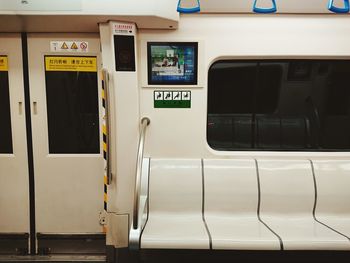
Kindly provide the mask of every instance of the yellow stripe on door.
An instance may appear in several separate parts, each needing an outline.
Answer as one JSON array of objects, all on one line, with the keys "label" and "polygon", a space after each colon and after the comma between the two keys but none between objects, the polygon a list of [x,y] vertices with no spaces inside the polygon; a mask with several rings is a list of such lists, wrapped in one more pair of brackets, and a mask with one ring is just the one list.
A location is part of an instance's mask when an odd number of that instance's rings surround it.
[{"label": "yellow stripe on door", "polygon": [[0,56],[0,71],[8,71],[8,57],[6,56]]},{"label": "yellow stripe on door", "polygon": [[103,88],[102,91],[102,99],[105,99],[105,93]]},{"label": "yellow stripe on door", "polygon": [[108,180],[106,175],[105,177],[104,175],[104,184],[107,185],[107,180]]},{"label": "yellow stripe on door", "polygon": [[89,57],[67,56],[45,56],[45,70],[48,71],[62,71],[67,72],[65,71],[78,72],[97,72],[97,61],[96,57]]}]

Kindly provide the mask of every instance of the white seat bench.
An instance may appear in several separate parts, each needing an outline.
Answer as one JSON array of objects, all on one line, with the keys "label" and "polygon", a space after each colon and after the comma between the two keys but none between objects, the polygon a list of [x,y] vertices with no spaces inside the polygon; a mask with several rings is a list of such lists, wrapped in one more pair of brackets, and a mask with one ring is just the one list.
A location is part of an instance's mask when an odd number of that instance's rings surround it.
[{"label": "white seat bench", "polygon": [[349,239],[350,235],[350,161],[338,161],[313,161],[314,171],[316,180],[317,192],[317,203],[315,213],[317,219],[324,224],[337,231]]},{"label": "white seat bench", "polygon": [[350,250],[350,244],[349,240],[316,221],[313,215],[313,211],[315,203],[315,193],[314,182],[311,164],[308,160],[299,160],[295,161],[291,160],[286,161],[274,160],[258,160],[258,167],[261,191],[261,209],[260,211],[261,219],[275,231],[281,237],[285,250]]},{"label": "white seat bench", "polygon": [[141,239],[141,248],[164,249],[209,249],[209,237],[202,216],[202,173],[201,160],[159,160],[151,159],[150,165],[149,184],[149,217],[143,232]]},{"label": "white seat bench", "polygon": [[205,217],[211,236],[213,249],[242,250],[280,250],[280,243],[278,237],[261,222],[259,220],[257,213],[259,197],[256,165],[254,160],[228,160],[204,160],[205,206]]},{"label": "white seat bench", "polygon": [[[149,182],[148,196],[142,197],[148,200],[148,219],[142,232],[141,238],[133,238],[144,249],[200,249],[247,250],[350,250],[350,206],[348,205],[350,180],[350,165],[345,161],[314,161],[313,165],[309,160],[257,160],[252,159],[238,160],[229,159],[221,160],[179,159],[175,160],[161,159],[150,159],[150,169],[143,169],[143,176],[148,176]],[[146,219],[146,213],[141,217]],[[144,206],[140,206],[141,212]]]}]

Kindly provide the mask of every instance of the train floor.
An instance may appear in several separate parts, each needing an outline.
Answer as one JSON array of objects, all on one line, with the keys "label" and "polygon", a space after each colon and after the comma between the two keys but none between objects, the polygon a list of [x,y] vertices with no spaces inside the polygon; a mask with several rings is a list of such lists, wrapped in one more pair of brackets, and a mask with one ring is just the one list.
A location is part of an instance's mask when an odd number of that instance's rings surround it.
[{"label": "train floor", "polygon": [[98,262],[135,263],[218,263],[245,262],[268,263],[309,263],[313,262],[322,263],[346,263],[350,262],[350,251],[263,251],[218,251],[178,250],[147,250],[136,253],[123,250],[116,253],[117,257],[108,257],[105,255],[44,255],[30,256],[0,255],[0,262],[69,262]]},{"label": "train floor", "polygon": [[350,262],[350,251],[274,251],[208,251],[180,251],[177,250],[173,251],[152,251],[142,252],[139,257],[142,263],[198,263],[196,262],[205,263],[243,263],[247,262],[252,263],[308,263],[314,262],[321,263],[341,263]]},{"label": "train floor", "polygon": [[87,255],[89,256],[83,255],[59,255],[39,256],[41,255],[35,256],[17,256],[7,255],[5,256],[0,256],[0,262],[55,262],[59,263],[64,262],[89,262],[93,263],[102,262],[106,262],[106,256],[101,255],[95,256]]}]

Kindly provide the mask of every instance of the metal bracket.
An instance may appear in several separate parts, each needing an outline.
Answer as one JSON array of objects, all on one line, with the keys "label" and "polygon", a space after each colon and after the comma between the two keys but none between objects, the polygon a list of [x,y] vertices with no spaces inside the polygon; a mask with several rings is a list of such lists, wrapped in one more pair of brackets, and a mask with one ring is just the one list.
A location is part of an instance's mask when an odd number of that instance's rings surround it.
[{"label": "metal bracket", "polygon": [[99,213],[99,221],[100,225],[104,226],[107,225],[107,212],[105,211],[103,211]]}]

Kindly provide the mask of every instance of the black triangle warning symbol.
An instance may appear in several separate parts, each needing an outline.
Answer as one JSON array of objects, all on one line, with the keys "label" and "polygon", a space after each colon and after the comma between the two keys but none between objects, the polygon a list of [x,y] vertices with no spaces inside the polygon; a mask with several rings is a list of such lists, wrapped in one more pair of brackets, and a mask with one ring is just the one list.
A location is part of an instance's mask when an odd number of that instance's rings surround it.
[{"label": "black triangle warning symbol", "polygon": [[74,41],[72,45],[71,44],[71,49],[78,49],[78,47],[76,43]]},{"label": "black triangle warning symbol", "polygon": [[61,49],[68,49],[68,47],[66,43],[67,42],[64,42],[61,47]]}]

